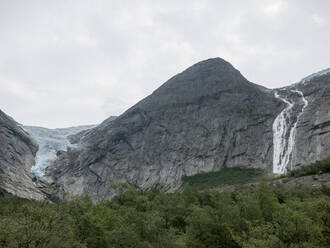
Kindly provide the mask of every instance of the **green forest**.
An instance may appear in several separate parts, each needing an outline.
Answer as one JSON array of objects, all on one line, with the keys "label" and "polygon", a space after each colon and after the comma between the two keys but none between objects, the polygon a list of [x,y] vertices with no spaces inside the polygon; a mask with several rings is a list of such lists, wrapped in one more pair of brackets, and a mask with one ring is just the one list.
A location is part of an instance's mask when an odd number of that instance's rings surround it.
[{"label": "green forest", "polygon": [[[72,248],[79,247],[98,248],[107,247],[120,248],[124,247],[131,248],[218,248],[223,247],[266,248],[281,247],[294,248],[330,248],[330,189],[324,186],[318,189],[308,188],[300,188],[288,189],[280,185],[269,185],[265,182],[261,182],[258,186],[252,186],[248,188],[229,192],[216,189],[206,189],[204,184],[202,191],[193,185],[205,179],[196,178],[188,182],[181,192],[168,194],[156,189],[145,191],[135,189],[125,184],[115,185],[118,194],[112,200],[95,203],[87,196],[83,196],[70,200],[53,203],[21,199],[11,195],[4,191],[0,190],[0,247],[21,248],[43,247],[48,248]],[[260,176],[258,172],[249,171],[245,173],[241,171],[235,171],[234,177],[243,176],[247,177]],[[299,173],[304,174],[308,171],[305,167]],[[222,176],[213,176],[212,182]],[[290,175],[297,176],[298,172]]]}]

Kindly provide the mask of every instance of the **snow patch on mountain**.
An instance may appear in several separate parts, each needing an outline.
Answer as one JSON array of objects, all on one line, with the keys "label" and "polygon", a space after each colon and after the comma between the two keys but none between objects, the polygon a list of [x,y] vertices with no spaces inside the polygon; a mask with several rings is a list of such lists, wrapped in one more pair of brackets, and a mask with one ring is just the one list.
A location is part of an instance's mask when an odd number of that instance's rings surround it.
[{"label": "snow patch on mountain", "polygon": [[85,130],[95,127],[95,125],[87,125],[85,126],[81,126],[65,128],[50,129],[41,127],[33,126],[22,126],[23,129],[29,133],[34,140],[38,143],[39,147],[38,151],[35,158],[35,164],[32,168],[32,172],[37,178],[43,176],[46,168],[56,159],[56,153],[59,151],[67,151],[68,147],[73,147],[76,145],[71,144],[67,136],[73,135]]}]

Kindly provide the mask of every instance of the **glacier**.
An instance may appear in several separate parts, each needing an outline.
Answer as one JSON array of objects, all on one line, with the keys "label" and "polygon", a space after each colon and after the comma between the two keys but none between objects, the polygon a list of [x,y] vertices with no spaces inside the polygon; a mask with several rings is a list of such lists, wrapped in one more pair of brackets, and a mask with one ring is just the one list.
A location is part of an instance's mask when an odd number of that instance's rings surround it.
[{"label": "glacier", "polygon": [[73,147],[76,145],[71,144],[67,136],[73,135],[85,130],[95,127],[97,125],[89,125],[64,128],[50,129],[41,127],[33,126],[22,126],[22,127],[25,131],[29,133],[32,138],[36,141],[39,146],[35,159],[35,164],[31,169],[33,174],[38,178],[44,175],[46,169],[56,158],[56,153],[59,151],[66,151],[69,147]]},{"label": "glacier", "polygon": [[312,74],[304,78],[297,83],[297,84],[301,83],[304,84],[317,77],[318,77],[329,74],[330,72],[330,68],[329,68],[322,70],[318,72]]}]

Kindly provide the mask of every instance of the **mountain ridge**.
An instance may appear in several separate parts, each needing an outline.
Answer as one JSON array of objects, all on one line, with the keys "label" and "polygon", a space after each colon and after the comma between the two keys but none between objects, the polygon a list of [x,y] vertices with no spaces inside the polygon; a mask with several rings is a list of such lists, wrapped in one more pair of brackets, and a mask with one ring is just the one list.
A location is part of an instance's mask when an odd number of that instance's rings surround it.
[{"label": "mountain ridge", "polygon": [[[271,113],[279,113],[284,103],[273,97],[271,92],[246,80],[236,69],[222,59],[217,58],[200,62],[171,78],[149,96],[139,102],[107,125],[101,125],[95,128],[80,140],[81,146],[66,153],[61,154],[51,167],[46,172],[46,176],[41,179],[56,185],[58,191],[63,191],[73,195],[84,193],[90,194],[97,200],[111,197],[113,193],[110,188],[110,184],[121,182],[127,182],[139,188],[146,189],[153,187],[159,187],[169,191],[175,190],[181,186],[181,177],[209,171],[218,170],[225,166],[234,166],[253,167],[270,170],[271,162],[272,131],[270,127],[274,118]],[[71,170],[64,164],[71,164],[75,171]],[[257,138],[258,133],[262,133],[262,139]]]},{"label": "mountain ridge", "polygon": [[[330,74],[311,77],[308,83],[295,84],[279,89],[269,89],[250,82],[228,62],[220,58],[212,58],[195,64],[182,72],[172,77],[150,95],[140,101],[118,117],[110,117],[94,128],[83,131],[69,137],[70,141],[77,146],[58,153],[56,159],[46,170],[46,174],[37,181],[37,190],[47,195],[73,195],[90,194],[96,202],[111,198],[116,192],[110,188],[111,184],[125,182],[141,189],[159,188],[171,192],[181,187],[183,176],[191,176],[199,173],[217,171],[225,167],[257,168],[269,172],[273,172],[273,163],[274,136],[273,125],[275,120],[286,107],[287,103],[275,97],[274,93],[280,90],[287,100],[294,105],[291,112],[285,115],[284,123],[288,125],[287,132],[281,135],[287,140],[294,126],[296,134],[292,153],[289,157],[291,169],[330,156],[330,124],[330,114],[327,107],[330,103]],[[303,110],[301,98],[293,90],[300,91],[309,103]]]}]

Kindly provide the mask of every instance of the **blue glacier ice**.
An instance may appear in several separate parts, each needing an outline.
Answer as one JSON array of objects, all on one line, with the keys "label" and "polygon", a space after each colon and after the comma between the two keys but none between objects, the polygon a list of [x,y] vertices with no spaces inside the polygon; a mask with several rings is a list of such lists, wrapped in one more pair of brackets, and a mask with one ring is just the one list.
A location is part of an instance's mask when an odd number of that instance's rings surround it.
[{"label": "blue glacier ice", "polygon": [[299,82],[297,83],[303,83],[303,84],[317,77],[319,77],[330,73],[330,68],[328,68],[323,70],[322,70],[318,72],[312,74],[304,78]]},{"label": "blue glacier ice", "polygon": [[34,140],[38,143],[39,147],[35,160],[35,164],[32,168],[32,173],[38,178],[44,175],[46,169],[56,158],[56,153],[59,151],[66,151],[69,147],[73,147],[75,146],[69,142],[68,136],[79,133],[79,132],[93,127],[96,125],[90,125],[86,126],[81,126],[65,128],[50,129],[41,127],[33,126],[22,126],[23,129],[29,133]]}]

